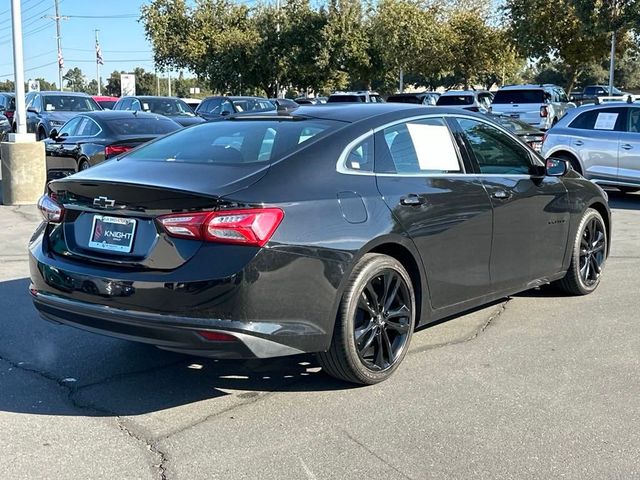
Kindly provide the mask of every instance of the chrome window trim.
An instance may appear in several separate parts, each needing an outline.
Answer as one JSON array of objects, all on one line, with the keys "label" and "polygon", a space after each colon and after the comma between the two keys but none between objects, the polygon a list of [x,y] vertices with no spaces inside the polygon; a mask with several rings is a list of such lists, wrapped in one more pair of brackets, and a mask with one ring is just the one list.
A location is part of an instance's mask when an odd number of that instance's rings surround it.
[{"label": "chrome window trim", "polygon": [[[342,174],[351,175],[392,177],[448,177],[452,176],[477,177],[497,177],[520,178],[530,178],[534,175],[528,174],[480,174],[463,172],[446,174],[440,173],[390,173],[360,172],[346,167],[346,161],[349,153],[357,144],[380,131],[396,125],[413,121],[435,118],[464,118],[481,122],[497,129],[508,136],[522,146],[525,151],[528,155],[533,166],[533,161],[536,157],[526,151],[526,146],[522,145],[522,141],[513,134],[501,126],[493,123],[485,119],[470,115],[445,113],[441,114],[437,113],[432,114],[416,116],[393,121],[383,125],[374,128],[352,140],[343,150],[338,159],[336,166],[336,171]],[[464,161],[461,167],[464,168]],[[457,151],[457,146],[454,142]]]}]

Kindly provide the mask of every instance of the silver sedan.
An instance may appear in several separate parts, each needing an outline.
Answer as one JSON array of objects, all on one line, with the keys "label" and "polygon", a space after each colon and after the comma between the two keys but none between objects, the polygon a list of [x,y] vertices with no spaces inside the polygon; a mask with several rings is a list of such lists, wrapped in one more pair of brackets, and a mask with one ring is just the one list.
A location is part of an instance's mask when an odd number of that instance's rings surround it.
[{"label": "silver sedan", "polygon": [[549,130],[540,153],[546,158],[552,157],[563,158],[570,161],[574,169],[587,178],[598,184],[615,186],[624,192],[632,192],[640,190],[640,103],[609,103],[605,105],[587,106],[572,110],[556,126]]}]

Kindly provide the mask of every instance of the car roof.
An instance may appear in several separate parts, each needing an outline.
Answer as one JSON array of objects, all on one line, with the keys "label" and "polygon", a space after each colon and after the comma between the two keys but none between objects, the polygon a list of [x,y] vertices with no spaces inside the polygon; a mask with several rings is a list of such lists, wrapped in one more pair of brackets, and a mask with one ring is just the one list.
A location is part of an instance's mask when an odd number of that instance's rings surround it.
[{"label": "car roof", "polygon": [[171,120],[165,116],[148,112],[124,110],[95,110],[97,111],[85,112],[80,112],[78,114],[99,120],[112,120],[136,118],[162,119]]},{"label": "car roof", "polygon": [[115,100],[115,101],[119,100],[119,97],[107,96],[92,96],[93,99],[99,101],[108,101]]},{"label": "car roof", "polygon": [[148,99],[160,99],[164,100],[168,99],[183,100],[179,98],[174,96],[170,96],[148,95],[130,95],[128,96],[124,96],[120,98],[127,98]]},{"label": "car roof", "polygon": [[445,92],[440,96],[446,96],[453,95],[457,96],[464,95],[473,96],[478,93],[482,93],[487,91],[485,90],[450,90]]},{"label": "car roof", "polygon": [[83,92],[79,92],[57,91],[35,91],[33,92],[28,92],[34,94],[38,93],[44,95],[50,96],[57,95],[74,96],[91,97],[87,94]]},{"label": "car roof", "polygon": [[526,84],[522,85],[507,85],[500,88],[500,90],[526,90],[536,89],[555,88],[562,88],[557,85],[551,84]]},{"label": "car roof", "polygon": [[460,109],[418,106],[414,104],[394,103],[329,103],[331,104],[302,105],[290,114],[277,113],[273,111],[250,113],[235,117],[237,120],[268,119],[276,119],[284,117],[294,118],[311,118],[340,121],[352,123],[380,116],[406,111],[407,117],[434,114],[441,115],[448,114],[461,115]]}]

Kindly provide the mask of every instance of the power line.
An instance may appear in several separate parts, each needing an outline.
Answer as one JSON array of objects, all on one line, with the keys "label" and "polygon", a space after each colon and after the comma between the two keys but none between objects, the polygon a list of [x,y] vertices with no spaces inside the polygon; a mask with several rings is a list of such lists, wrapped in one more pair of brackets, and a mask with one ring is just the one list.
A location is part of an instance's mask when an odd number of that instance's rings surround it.
[{"label": "power line", "polygon": [[[24,69],[25,72],[35,70],[53,65],[57,63],[57,61],[53,61],[55,62],[52,62],[27,69]],[[12,73],[1,75],[0,74],[0,78],[11,77],[15,76],[14,75],[13,71]]]},{"label": "power line", "polygon": [[69,18],[90,19],[113,19],[134,18],[138,18],[140,14],[124,14],[120,15],[94,15],[96,16],[90,15],[64,15]]},{"label": "power line", "polygon": [[[103,50],[103,53],[152,53],[151,51],[147,49],[148,50]],[[86,49],[72,48],[66,47],[65,50],[81,52],[95,52],[95,50],[93,49]]]}]

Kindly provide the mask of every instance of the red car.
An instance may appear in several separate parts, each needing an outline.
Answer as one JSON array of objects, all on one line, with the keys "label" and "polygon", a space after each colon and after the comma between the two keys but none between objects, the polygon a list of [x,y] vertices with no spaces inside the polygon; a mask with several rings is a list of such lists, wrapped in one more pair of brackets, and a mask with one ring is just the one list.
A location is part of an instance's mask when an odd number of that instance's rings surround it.
[{"label": "red car", "polygon": [[104,109],[107,109],[111,110],[115,104],[119,99],[118,97],[106,96],[95,96],[91,97]]}]

